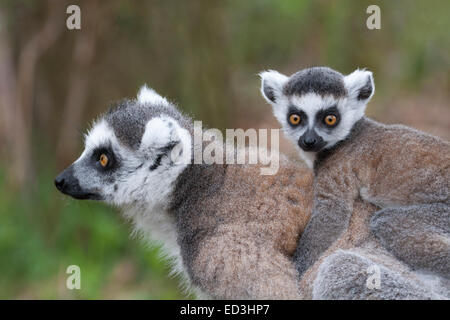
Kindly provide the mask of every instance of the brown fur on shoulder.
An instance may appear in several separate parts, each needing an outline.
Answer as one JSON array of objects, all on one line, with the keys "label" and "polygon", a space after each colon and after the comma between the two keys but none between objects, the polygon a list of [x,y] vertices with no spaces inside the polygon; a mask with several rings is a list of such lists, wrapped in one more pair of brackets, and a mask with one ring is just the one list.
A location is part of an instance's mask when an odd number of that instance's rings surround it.
[{"label": "brown fur on shoulder", "polygon": [[179,241],[184,260],[193,283],[213,298],[230,299],[299,299],[298,277],[292,259],[300,235],[308,220],[311,209],[312,191],[312,172],[302,165],[291,162],[282,156],[278,173],[272,176],[261,176],[259,165],[193,165],[182,174],[176,194],[183,194],[182,188],[195,189],[191,194],[196,196],[175,199],[173,209],[178,221]]}]

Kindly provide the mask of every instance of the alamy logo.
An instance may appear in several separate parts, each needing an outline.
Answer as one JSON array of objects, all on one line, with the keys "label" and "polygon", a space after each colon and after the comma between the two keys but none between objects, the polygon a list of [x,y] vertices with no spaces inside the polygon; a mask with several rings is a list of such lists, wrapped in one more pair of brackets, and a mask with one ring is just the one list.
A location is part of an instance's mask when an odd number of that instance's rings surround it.
[{"label": "alamy logo", "polygon": [[381,287],[381,271],[379,266],[377,265],[372,265],[367,268],[367,272],[369,276],[366,281],[366,287],[371,290],[377,289],[378,291]]},{"label": "alamy logo", "polygon": [[67,267],[66,272],[66,273],[71,275],[67,277],[66,283],[66,287],[70,290],[77,289],[81,289],[81,271],[79,266],[75,265],[71,265]]},{"label": "alamy logo", "polygon": [[80,30],[81,28],[81,10],[79,6],[77,5],[69,5],[66,10],[66,14],[71,14],[67,17],[66,21],[66,25],[69,30]]},{"label": "alamy logo", "polygon": [[[215,128],[203,130],[202,121],[194,121],[193,147],[193,155],[187,152],[180,153],[180,148],[174,148],[171,153],[171,161],[177,164],[190,164],[192,160],[194,164],[261,164],[260,175],[273,175],[277,173],[279,168],[279,129],[270,129],[270,149],[268,142],[268,129],[248,129],[244,131],[243,129],[226,129],[225,136],[225,142],[222,132]],[[246,148],[246,141],[248,141],[248,148]]]},{"label": "alamy logo", "polygon": [[377,5],[371,5],[367,7],[366,13],[370,14],[366,21],[366,25],[369,30],[380,29],[381,29],[381,11],[379,6]]}]

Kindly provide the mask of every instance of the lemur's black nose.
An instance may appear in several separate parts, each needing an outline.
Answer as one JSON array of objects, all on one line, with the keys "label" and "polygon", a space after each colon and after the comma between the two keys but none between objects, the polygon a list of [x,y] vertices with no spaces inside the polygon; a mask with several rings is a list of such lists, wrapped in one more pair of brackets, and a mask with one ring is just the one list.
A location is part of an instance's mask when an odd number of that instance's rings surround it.
[{"label": "lemur's black nose", "polygon": [[56,177],[54,181],[56,188],[60,191],[62,191],[64,188],[65,183],[65,179],[63,177],[59,176],[57,177]]},{"label": "lemur's black nose", "polygon": [[74,167],[70,166],[68,168],[63,171],[55,178],[54,182],[57,189],[62,193],[71,195],[73,192],[78,190],[79,189],[78,185],[78,181],[74,178],[73,173],[73,168]]},{"label": "lemur's black nose", "polygon": [[322,138],[317,134],[316,134],[314,130],[307,130],[300,138],[298,142],[299,146],[305,151],[311,151],[316,152],[320,150],[324,145],[325,144],[323,138]]},{"label": "lemur's black nose", "polygon": [[79,181],[74,175],[73,165],[71,165],[57,176],[54,181],[56,187],[59,191],[76,199],[80,199],[103,200],[102,196],[97,192],[95,190],[85,189],[80,186]]},{"label": "lemur's black nose", "polygon": [[305,138],[303,142],[306,146],[311,147],[315,144],[316,144],[317,140],[314,138]]}]

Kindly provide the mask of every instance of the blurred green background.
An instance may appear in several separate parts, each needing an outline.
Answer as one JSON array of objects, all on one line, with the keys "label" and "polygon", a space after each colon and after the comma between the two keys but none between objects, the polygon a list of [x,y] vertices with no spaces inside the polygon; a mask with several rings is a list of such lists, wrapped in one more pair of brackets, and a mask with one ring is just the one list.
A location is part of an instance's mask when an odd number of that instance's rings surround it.
[{"label": "blurred green background", "polygon": [[[376,94],[368,109],[370,115],[385,122],[400,122],[450,139],[449,75],[450,23],[450,1],[341,1],[281,0],[177,1],[173,0],[125,1],[0,0],[0,298],[17,299],[46,299],[63,298],[162,299],[193,298],[180,288],[178,279],[169,277],[167,264],[160,258],[158,249],[130,236],[131,228],[115,209],[96,203],[71,200],[58,193],[53,185],[53,177],[76,158],[82,147],[82,135],[91,120],[115,100],[134,96],[141,85],[146,83],[209,126],[218,128],[279,127],[271,115],[270,109],[259,95],[258,71],[272,68],[288,74],[309,66],[327,65],[347,74],[359,67],[365,67],[375,72]],[[67,275],[64,270],[73,263],[81,267],[81,290],[68,290],[65,286]],[[65,26],[68,4],[78,4],[81,9],[81,30],[68,30]],[[366,9],[372,3],[381,7],[381,30],[368,30]],[[292,154],[286,144],[281,144],[285,151]]]}]

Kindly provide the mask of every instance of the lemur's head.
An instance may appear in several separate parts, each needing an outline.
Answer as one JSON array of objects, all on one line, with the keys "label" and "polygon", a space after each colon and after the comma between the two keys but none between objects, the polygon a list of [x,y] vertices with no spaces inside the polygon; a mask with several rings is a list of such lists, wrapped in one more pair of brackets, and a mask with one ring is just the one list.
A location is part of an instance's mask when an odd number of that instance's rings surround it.
[{"label": "lemur's head", "polygon": [[262,95],[273,107],[274,115],[281,124],[286,136],[298,144],[304,156],[306,152],[312,154],[333,146],[340,141],[345,139],[355,123],[363,117],[366,105],[374,93],[374,85],[372,72],[363,70],[357,70],[350,74],[345,76],[338,72],[326,67],[314,67],[297,72],[289,77],[272,70],[260,73],[262,81],[261,88]]},{"label": "lemur's head", "polygon": [[166,201],[172,190],[174,181],[190,161],[192,147],[191,138],[191,122],[178,111],[175,106],[159,95],[155,91],[144,86],[139,92],[136,100],[127,100],[119,103],[96,121],[85,137],[85,148],[81,156],[55,179],[55,185],[60,191],[77,199],[86,199],[101,200],[119,206],[146,204],[157,204]]}]

